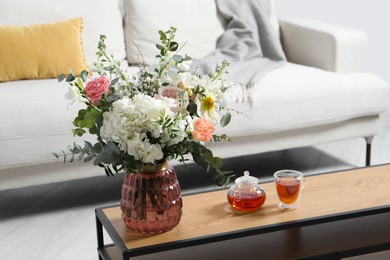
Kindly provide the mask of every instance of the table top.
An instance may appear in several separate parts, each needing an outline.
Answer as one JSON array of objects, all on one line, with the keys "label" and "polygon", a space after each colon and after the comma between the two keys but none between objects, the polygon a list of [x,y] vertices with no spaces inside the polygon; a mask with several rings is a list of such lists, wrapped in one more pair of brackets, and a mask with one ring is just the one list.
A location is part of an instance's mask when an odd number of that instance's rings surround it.
[{"label": "table top", "polygon": [[390,211],[390,165],[383,165],[311,176],[306,177],[306,184],[301,196],[300,208],[296,210],[283,210],[278,207],[279,202],[273,182],[262,184],[267,196],[265,203],[258,211],[243,213],[233,210],[227,202],[227,190],[222,190],[186,196],[183,197],[183,214],[180,223],[169,232],[155,235],[138,234],[126,228],[121,217],[120,207],[101,208],[96,211],[99,217],[106,218],[110,227],[115,234],[110,234],[116,244],[132,252],[136,255],[148,252],[185,246],[191,243],[195,245],[210,242],[297,227],[374,214]]}]

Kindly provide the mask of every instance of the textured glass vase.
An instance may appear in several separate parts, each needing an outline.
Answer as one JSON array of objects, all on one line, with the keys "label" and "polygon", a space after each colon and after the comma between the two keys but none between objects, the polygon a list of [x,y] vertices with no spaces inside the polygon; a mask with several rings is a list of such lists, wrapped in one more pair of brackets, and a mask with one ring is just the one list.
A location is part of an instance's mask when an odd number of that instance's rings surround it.
[{"label": "textured glass vase", "polygon": [[182,212],[182,201],[180,188],[174,168],[166,162],[162,164],[150,166],[143,168],[141,172],[137,173],[130,173],[125,175],[121,193],[122,197],[121,204],[122,217],[126,226],[133,231],[141,233],[162,233],[170,230],[178,224],[181,218]]}]

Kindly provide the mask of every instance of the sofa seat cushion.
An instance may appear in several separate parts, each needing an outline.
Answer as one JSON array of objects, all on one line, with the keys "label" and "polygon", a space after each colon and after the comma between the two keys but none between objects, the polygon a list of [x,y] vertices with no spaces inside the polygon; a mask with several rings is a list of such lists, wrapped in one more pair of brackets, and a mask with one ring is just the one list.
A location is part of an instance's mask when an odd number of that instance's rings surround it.
[{"label": "sofa seat cushion", "polygon": [[74,104],[68,107],[69,101],[63,97],[68,90],[68,85],[63,81],[60,85],[56,79],[41,79],[39,80],[24,80],[0,83],[0,96],[2,97],[0,119],[1,124],[0,131],[0,169],[3,168],[56,161],[51,152],[59,152],[71,144],[76,140],[79,144],[83,144],[82,139],[74,138],[71,132],[73,126],[72,122],[77,114],[78,109],[82,108],[82,104]]},{"label": "sofa seat cushion", "polygon": [[228,107],[233,107],[243,114],[234,114],[231,123],[220,132],[228,133],[231,137],[240,136],[246,136],[269,133],[329,124],[360,117],[377,114],[387,109],[390,97],[388,84],[380,78],[372,74],[366,73],[338,74],[296,64],[288,63],[281,67],[267,73],[253,89],[255,101],[252,108],[246,103],[236,102],[237,93],[233,90],[228,102]]}]

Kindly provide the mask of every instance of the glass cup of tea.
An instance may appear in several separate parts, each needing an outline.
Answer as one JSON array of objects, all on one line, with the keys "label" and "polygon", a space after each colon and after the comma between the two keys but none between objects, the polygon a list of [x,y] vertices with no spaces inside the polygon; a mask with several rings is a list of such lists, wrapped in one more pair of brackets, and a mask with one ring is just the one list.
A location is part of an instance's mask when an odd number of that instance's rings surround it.
[{"label": "glass cup of tea", "polygon": [[278,196],[280,200],[279,207],[283,209],[297,209],[299,206],[300,198],[300,194],[304,186],[305,182],[303,174],[301,172],[293,170],[281,170],[274,173],[274,179]]}]

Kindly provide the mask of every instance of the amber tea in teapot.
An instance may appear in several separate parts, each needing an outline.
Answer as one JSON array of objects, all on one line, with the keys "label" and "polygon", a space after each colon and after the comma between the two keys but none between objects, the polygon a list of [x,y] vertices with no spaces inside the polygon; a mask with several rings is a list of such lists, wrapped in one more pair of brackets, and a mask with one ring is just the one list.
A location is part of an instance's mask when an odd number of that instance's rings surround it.
[{"label": "amber tea in teapot", "polygon": [[257,178],[250,176],[248,171],[244,171],[244,176],[240,177],[235,180],[235,184],[229,190],[227,196],[228,201],[233,208],[240,211],[252,211],[260,208],[264,203],[266,198],[266,194],[263,188],[259,184]]}]

